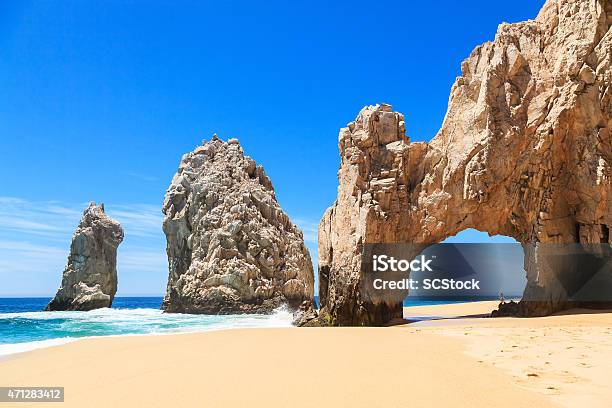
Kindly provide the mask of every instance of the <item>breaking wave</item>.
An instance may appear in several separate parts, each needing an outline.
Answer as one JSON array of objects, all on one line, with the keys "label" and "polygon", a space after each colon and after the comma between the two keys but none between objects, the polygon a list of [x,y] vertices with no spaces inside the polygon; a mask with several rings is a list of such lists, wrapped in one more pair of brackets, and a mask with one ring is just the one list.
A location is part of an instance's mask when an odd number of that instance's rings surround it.
[{"label": "breaking wave", "polygon": [[105,336],[163,334],[199,332],[240,328],[262,328],[291,327],[292,315],[287,309],[279,309],[270,315],[194,315],[165,313],[157,309],[143,308],[139,309],[101,309],[88,312],[34,312],[0,313],[0,356],[33,350],[39,348],[53,346],[73,341],[79,338]]}]

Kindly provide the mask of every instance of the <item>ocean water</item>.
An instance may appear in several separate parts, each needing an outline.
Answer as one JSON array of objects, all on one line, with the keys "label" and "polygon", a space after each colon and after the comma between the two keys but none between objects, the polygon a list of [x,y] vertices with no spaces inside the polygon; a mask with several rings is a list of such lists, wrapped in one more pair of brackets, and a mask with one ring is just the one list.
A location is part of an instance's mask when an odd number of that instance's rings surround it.
[{"label": "ocean water", "polygon": [[161,334],[207,331],[234,328],[283,327],[291,327],[292,315],[289,311],[281,309],[270,315],[227,315],[221,316],[174,314],[165,314],[159,309],[163,298],[159,297],[133,298],[116,298],[111,309],[102,309],[86,312],[42,312],[50,299],[46,298],[0,298],[0,356],[6,355],[69,342],[79,338],[99,336]]},{"label": "ocean water", "polygon": [[[48,304],[50,298],[0,298],[0,356],[12,354],[69,342],[79,338],[100,336],[129,335],[164,334],[207,331],[236,328],[291,327],[292,315],[289,311],[281,309],[270,315],[206,315],[164,314],[160,309],[162,297],[119,297],[114,300],[112,309],[102,309],[86,312],[43,312],[44,307]],[[491,300],[480,297],[473,299],[422,299],[409,297],[404,302],[404,306],[434,305],[467,302],[477,300]]]}]

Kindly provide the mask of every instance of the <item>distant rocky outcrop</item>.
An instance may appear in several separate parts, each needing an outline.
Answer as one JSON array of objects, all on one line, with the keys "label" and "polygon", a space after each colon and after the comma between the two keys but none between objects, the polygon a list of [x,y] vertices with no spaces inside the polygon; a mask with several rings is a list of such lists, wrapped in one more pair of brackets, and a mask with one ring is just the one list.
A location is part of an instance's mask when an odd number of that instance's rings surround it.
[{"label": "distant rocky outcrop", "polygon": [[272,184],[262,167],[244,153],[237,139],[221,140],[216,136],[183,157],[180,166],[166,194],[163,206],[164,219],[163,227],[167,240],[167,252],[169,263],[169,279],[162,309],[168,312],[213,314],[248,313],[267,313],[286,303],[296,308],[304,301],[313,299],[314,277],[310,255],[304,244],[302,232],[293,224],[277,202]]},{"label": "distant rocky outcrop", "polygon": [[610,243],[612,220],[611,164],[612,160],[612,0],[587,1],[548,0],[534,21],[500,25],[494,41],[478,46],[461,65],[461,74],[452,86],[447,113],[439,133],[428,143],[411,143],[405,133],[404,116],[385,104],[366,107],[339,135],[340,162],[338,200],[325,214],[319,226],[319,264],[321,313],[328,322],[339,325],[376,325],[402,316],[401,299],[373,299],[360,289],[363,279],[361,257],[365,244],[406,242],[426,245],[439,242],[468,228],[512,237],[525,245],[525,266],[528,282],[519,310],[521,315],[530,316],[547,314],[567,307],[567,288],[561,285],[557,270],[541,260],[541,243]]},{"label": "distant rocky outcrop", "polygon": [[117,290],[117,271],[116,267],[117,249],[124,237],[124,233],[120,224],[106,215],[103,204],[90,203],[84,212],[80,222],[73,236],[67,265],[63,273],[61,286],[54,298],[45,309],[49,311],[60,311],[64,310],[79,311],[86,311],[111,306]]}]

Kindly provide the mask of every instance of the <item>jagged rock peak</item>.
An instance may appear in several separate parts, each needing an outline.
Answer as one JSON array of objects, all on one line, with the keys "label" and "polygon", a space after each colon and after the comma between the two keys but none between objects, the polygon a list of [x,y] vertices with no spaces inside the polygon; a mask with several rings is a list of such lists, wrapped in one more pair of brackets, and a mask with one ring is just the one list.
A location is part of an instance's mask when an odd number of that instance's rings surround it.
[{"label": "jagged rock peak", "polygon": [[266,313],[284,304],[296,307],[304,301],[313,299],[314,277],[310,256],[305,246],[302,232],[293,224],[277,202],[272,184],[264,169],[244,153],[238,139],[230,139],[225,143],[216,135],[184,156],[167,192],[163,205],[164,220],[163,227],[167,240],[167,251],[169,262],[169,276],[167,289],[162,308],[168,312],[216,314],[221,313]]},{"label": "jagged rock peak", "polygon": [[63,273],[61,286],[54,298],[47,307],[47,311],[70,310],[86,311],[111,306],[117,290],[117,271],[116,267],[117,249],[124,237],[124,233],[120,224],[105,213],[104,204],[98,205],[92,202],[85,210],[72,239],[67,265]]},{"label": "jagged rock peak", "polygon": [[363,147],[368,147],[374,145],[386,145],[393,142],[404,141],[408,142],[405,132],[405,127],[404,116],[398,112],[393,112],[391,105],[383,103],[364,107],[359,113],[355,121],[349,123],[339,134],[339,141],[342,146],[342,139],[348,134],[352,134],[357,144]]}]

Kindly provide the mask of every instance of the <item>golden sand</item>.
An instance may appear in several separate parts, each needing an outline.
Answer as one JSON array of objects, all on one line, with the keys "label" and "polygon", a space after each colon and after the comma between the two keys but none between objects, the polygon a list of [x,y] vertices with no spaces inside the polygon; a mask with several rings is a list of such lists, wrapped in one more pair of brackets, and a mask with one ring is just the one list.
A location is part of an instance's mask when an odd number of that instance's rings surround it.
[{"label": "golden sand", "polygon": [[[612,398],[610,374],[612,367],[612,314],[574,314],[534,319],[450,319],[386,328],[321,328],[243,329],[179,335],[107,337],[81,340],[64,345],[20,354],[0,362],[0,386],[65,386],[67,403],[50,406],[87,407],[375,407],[589,407],[606,406]],[[405,313],[435,316],[457,316],[483,313],[491,309],[491,303],[410,308]]]}]

